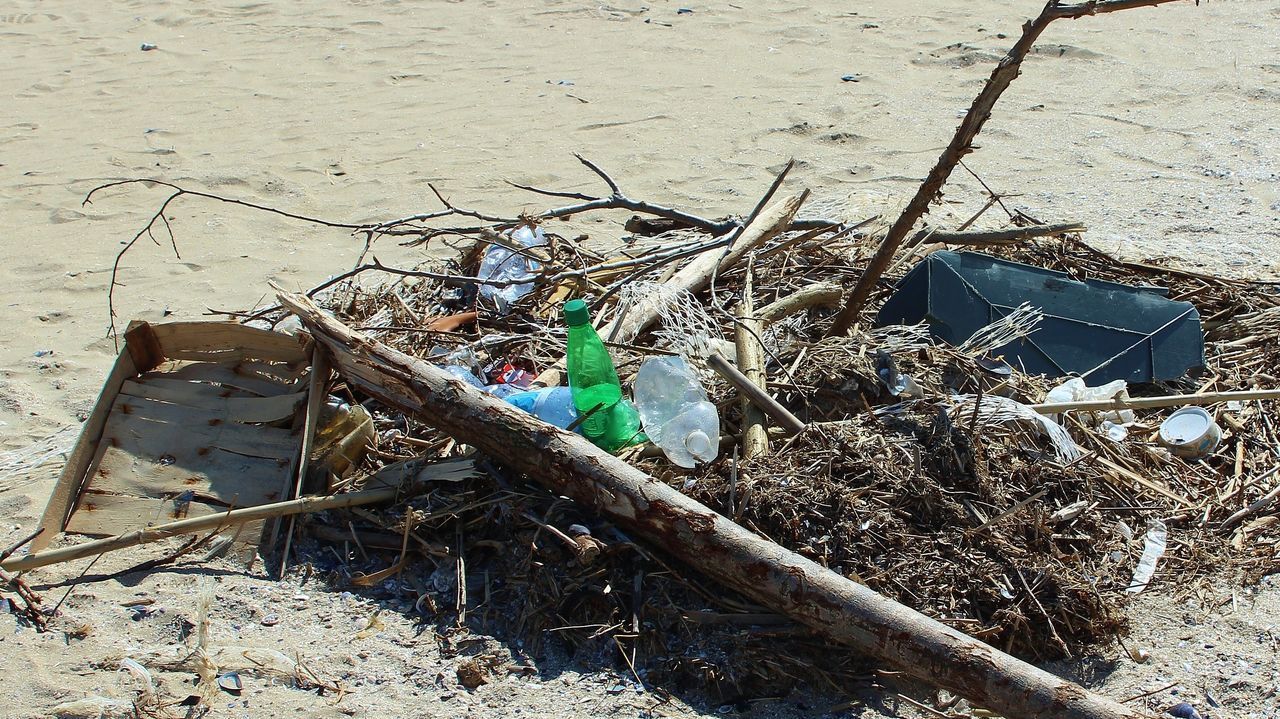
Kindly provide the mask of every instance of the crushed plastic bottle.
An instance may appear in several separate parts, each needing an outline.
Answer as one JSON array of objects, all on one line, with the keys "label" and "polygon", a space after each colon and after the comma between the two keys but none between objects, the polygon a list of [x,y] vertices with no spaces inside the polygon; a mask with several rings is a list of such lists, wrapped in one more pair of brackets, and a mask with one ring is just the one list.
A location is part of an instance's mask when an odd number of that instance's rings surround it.
[{"label": "crushed plastic bottle", "polygon": [[[481,284],[479,291],[480,296],[495,303],[500,313],[506,313],[511,305],[532,291],[534,275],[542,267],[536,260],[516,253],[506,247],[495,244],[490,246],[483,258],[477,275],[481,280],[504,281],[517,281],[511,285]],[[549,244],[541,228],[522,225],[504,234],[508,238],[528,249]]]},{"label": "crushed plastic bottle", "polygon": [[[502,383],[486,385],[472,368],[476,366],[477,361],[474,352],[469,348],[465,348],[445,355],[440,358],[442,362],[439,367],[462,382],[482,391],[503,399],[522,390],[518,388]],[[441,352],[435,352],[436,356]]]},{"label": "crushed plastic bottle", "polygon": [[486,387],[476,375],[470,370],[460,365],[454,364],[440,365],[443,370],[464,383],[472,386],[479,390],[484,391]]},{"label": "crushed plastic bottle", "polygon": [[575,408],[579,414],[586,414],[580,425],[584,436],[605,451],[613,452],[645,440],[640,430],[640,419],[634,406],[622,397],[622,392],[616,369],[607,349],[591,324],[589,310],[583,300],[571,300],[564,305],[563,312],[568,328],[566,368]]},{"label": "crushed plastic bottle", "polygon": [[[549,387],[537,390],[520,392],[505,397],[507,402],[544,421],[562,429],[567,429],[579,416],[573,404],[572,393],[568,387]],[[580,433],[580,428],[574,428]]]},{"label": "crushed plastic bottle", "polygon": [[372,417],[364,407],[358,404],[352,405],[332,396],[321,409],[319,426],[316,433],[310,462],[313,467],[323,467],[321,476],[328,477],[330,473],[343,479],[363,459],[369,447],[375,441],[375,429]]},{"label": "crushed plastic bottle", "polygon": [[685,468],[694,468],[698,462],[706,463],[715,459],[718,453],[719,437],[719,419],[715,405],[709,402],[697,375],[681,356],[652,358],[646,361],[639,370],[634,386],[635,397],[644,430],[649,439],[660,447],[671,462]]}]

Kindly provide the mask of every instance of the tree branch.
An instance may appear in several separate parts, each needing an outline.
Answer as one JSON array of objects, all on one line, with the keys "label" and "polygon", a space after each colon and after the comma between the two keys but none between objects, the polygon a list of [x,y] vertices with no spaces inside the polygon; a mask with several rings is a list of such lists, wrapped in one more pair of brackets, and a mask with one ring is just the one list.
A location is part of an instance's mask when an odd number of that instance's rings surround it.
[{"label": "tree branch", "polygon": [[840,335],[847,333],[863,309],[872,291],[890,264],[895,253],[945,185],[951,173],[964,156],[974,149],[972,143],[989,117],[997,100],[1019,74],[1021,64],[1039,37],[1051,22],[1057,19],[1070,19],[1133,8],[1164,4],[1174,0],[1099,0],[1071,5],[1059,5],[1057,0],[1049,0],[1038,17],[1024,24],[1022,36],[999,62],[962,120],[945,150],[902,213],[889,230],[837,316],[829,334]]}]

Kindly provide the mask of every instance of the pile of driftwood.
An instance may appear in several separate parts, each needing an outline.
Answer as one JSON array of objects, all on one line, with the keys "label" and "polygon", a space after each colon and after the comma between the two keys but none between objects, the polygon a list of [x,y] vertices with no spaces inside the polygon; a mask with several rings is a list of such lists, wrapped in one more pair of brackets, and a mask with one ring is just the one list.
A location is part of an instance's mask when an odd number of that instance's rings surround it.
[{"label": "pile of driftwood", "polygon": [[[499,633],[536,658],[549,640],[567,644],[581,663],[623,666],[640,687],[698,685],[729,701],[771,695],[801,682],[840,688],[906,671],[1008,717],[1139,717],[1143,708],[1100,698],[1024,662],[1111,651],[1126,633],[1126,602],[1139,589],[1195,595],[1210,576],[1248,582],[1276,569],[1280,524],[1274,510],[1280,442],[1273,420],[1280,362],[1280,297],[1272,286],[1117,260],[1085,245],[1079,223],[1048,225],[1016,212],[1001,230],[970,229],[999,197],[953,231],[920,223],[1038,36],[1052,21],[1160,3],[1165,0],[1108,0],[1073,5],[1049,3],[995,70],[917,195],[892,222],[808,211],[808,191],[785,195],[787,166],[751,212],[740,218],[710,218],[628,196],[600,166],[581,160],[609,189],[602,197],[516,185],[569,203],[532,216],[503,218],[441,201],[444,209],[374,225],[325,222],[158,182],[174,192],[121,254],[154,231],[170,201],[185,195],[220,200],[353,231],[366,241],[357,265],[304,294],[280,294],[278,304],[233,314],[241,321],[282,329],[296,316],[336,375],[323,389],[372,412],[376,438],[349,473],[310,478],[326,495],[231,511],[5,562],[14,570],[261,518],[304,514],[284,549],[284,560],[327,572],[335,585],[407,598],[442,630]],[[897,277],[935,249],[959,246],[1086,279],[1167,286],[1171,298],[1193,302],[1204,319],[1208,373],[1199,379],[1130,387],[1131,400],[1039,406],[1053,379],[990,368],[988,352],[1025,328],[1011,322],[960,348],[938,344],[920,327],[873,328],[872,317]],[[720,458],[691,472],[673,466],[651,447],[632,447],[616,457],[458,381],[436,364],[462,348],[482,366],[527,368],[542,386],[563,383],[564,330],[558,308],[576,296],[586,298],[626,383],[646,356],[680,353],[696,365],[722,420]],[[1156,427],[1171,408],[1191,403],[1212,406],[1225,439],[1211,455],[1195,460],[1176,458],[1156,440]],[[529,294],[499,306],[479,290],[512,284],[480,276],[481,258],[496,247],[525,256],[540,267]],[[371,257],[373,244],[387,239],[450,245],[456,253],[412,267],[390,267]],[[559,221],[585,212],[633,212],[626,238],[565,236]],[[1120,442],[1097,431],[1094,413],[1133,408],[1138,420]],[[1136,571],[1157,525],[1164,548],[1154,576]],[[885,358],[917,385],[908,398],[885,386]],[[520,225],[541,227],[548,244],[521,247],[509,232]],[[1013,415],[987,412],[984,397],[1017,404]],[[476,665],[464,683],[480,682],[491,667]],[[830,639],[858,651],[833,655]]]},{"label": "pile of driftwood", "polygon": [[[1273,393],[1249,391],[1276,384],[1263,370],[1276,364],[1278,298],[1273,287],[1117,261],[1085,246],[1074,233],[1011,241],[991,252],[1079,277],[1165,284],[1173,297],[1194,297],[1209,327],[1209,375],[1199,380],[1132,388],[1139,420],[1125,441],[1115,442],[1088,425],[1089,408],[1064,413],[1064,424],[1082,456],[1064,462],[1045,439],[1016,424],[989,422],[975,412],[974,396],[1003,396],[1033,406],[1055,382],[1015,370],[1007,376],[985,373],[972,353],[934,343],[918,328],[861,329],[826,337],[840,296],[825,280],[857,273],[857,258],[875,242],[834,227],[821,231],[785,229],[798,197],[763,212],[779,228],[737,264],[720,263],[714,287],[693,288],[725,341],[737,332],[740,367],[753,337],[763,337],[765,389],[801,432],[754,410],[737,385],[704,372],[712,400],[721,409],[724,451],[718,461],[690,473],[647,448],[624,453],[627,464],[752,532],[943,623],[1030,661],[1104,650],[1125,633],[1125,608],[1149,519],[1164,521],[1172,537],[1150,590],[1194,596],[1212,575],[1246,582],[1275,569],[1277,531],[1273,515],[1258,517],[1278,443],[1267,402],[1239,399],[1217,414],[1228,435],[1214,455],[1193,462],[1174,456],[1154,439],[1156,427],[1172,406]],[[398,553],[407,526],[435,560],[422,571],[435,576],[441,561],[467,567],[447,597],[410,578],[390,590],[420,596],[451,622],[466,614],[469,595],[473,626],[521,639],[534,653],[549,636],[568,642],[592,662],[620,658],[652,677],[704,681],[728,699],[774,694],[801,676],[839,685],[866,668],[857,661],[831,663],[829,648],[750,592],[738,597],[688,569],[691,537],[681,536],[679,514],[648,517],[650,532],[632,533],[630,509],[601,515],[596,502],[571,504],[560,498],[580,496],[557,483],[547,492],[522,482],[521,472],[548,482],[580,482],[598,472],[578,450],[565,448],[571,469],[559,469],[527,426],[446,384],[441,397],[422,393],[431,365],[408,360],[468,344],[488,362],[554,367],[564,340],[555,300],[565,289],[552,259],[533,293],[502,317],[468,291],[452,291],[443,276],[475,276],[465,254],[422,268],[434,275],[381,284],[345,285],[320,294],[334,321],[300,298],[284,298],[334,354],[353,402],[373,397],[381,441],[369,458],[368,477],[387,465],[480,450],[486,475],[438,486],[381,512],[311,518],[303,526],[313,537],[348,544],[340,562],[320,561],[340,584],[387,566],[387,560],[360,554],[357,542]],[[672,351],[657,325],[611,346],[625,377],[649,354]],[[904,401],[890,393],[876,374],[877,351],[890,352],[922,388],[924,399]],[[657,274],[671,240],[627,244]],[[601,322],[608,328],[633,310],[605,302]],[[553,234],[553,257],[589,251]],[[753,320],[768,325],[756,336],[741,329]],[[767,428],[754,448],[747,437],[760,426]],[[588,277],[607,291],[605,271]],[[948,239],[979,241],[986,232]]]}]

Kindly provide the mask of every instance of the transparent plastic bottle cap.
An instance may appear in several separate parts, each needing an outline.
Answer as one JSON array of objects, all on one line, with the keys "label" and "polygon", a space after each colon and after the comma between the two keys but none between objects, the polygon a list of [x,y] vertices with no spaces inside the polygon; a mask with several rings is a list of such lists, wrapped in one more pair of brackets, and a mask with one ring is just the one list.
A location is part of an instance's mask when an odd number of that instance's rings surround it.
[{"label": "transparent plastic bottle cap", "polygon": [[685,445],[690,454],[700,460],[705,462],[714,459],[716,454],[711,445],[710,439],[707,434],[700,430],[696,430],[691,432],[686,436]]}]

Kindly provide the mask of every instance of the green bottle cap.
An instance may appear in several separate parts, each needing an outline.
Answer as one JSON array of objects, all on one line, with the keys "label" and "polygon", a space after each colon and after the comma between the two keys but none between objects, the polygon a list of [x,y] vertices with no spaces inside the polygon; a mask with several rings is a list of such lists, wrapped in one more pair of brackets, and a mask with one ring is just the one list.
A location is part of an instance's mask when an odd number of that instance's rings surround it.
[{"label": "green bottle cap", "polygon": [[587,325],[590,321],[590,313],[587,305],[583,299],[575,299],[567,302],[563,307],[563,315],[568,325],[573,326]]}]

